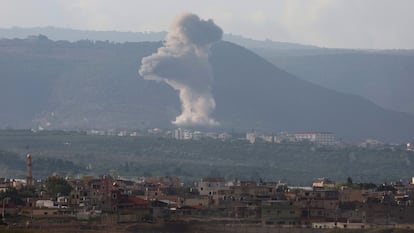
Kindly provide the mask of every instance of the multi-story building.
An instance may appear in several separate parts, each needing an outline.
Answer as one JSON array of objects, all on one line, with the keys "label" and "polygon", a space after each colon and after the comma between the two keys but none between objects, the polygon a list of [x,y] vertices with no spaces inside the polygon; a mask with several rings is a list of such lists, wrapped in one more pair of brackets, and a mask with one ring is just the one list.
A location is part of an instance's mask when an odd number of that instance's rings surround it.
[{"label": "multi-story building", "polygon": [[193,139],[193,132],[187,129],[179,128],[178,128],[174,130],[174,138],[178,140],[189,140]]},{"label": "multi-story building", "polygon": [[221,191],[230,189],[225,185],[225,181],[224,178],[220,177],[205,177],[207,178],[202,178],[202,179],[198,184],[198,190],[200,195],[203,196],[209,196],[211,200],[215,202],[216,203],[226,195]]},{"label": "multi-story building", "polygon": [[299,200],[302,211],[302,219],[304,222],[321,221],[321,222],[326,221],[336,221],[338,217],[339,205],[339,196],[337,190],[311,190],[313,191],[305,190],[301,190],[299,193]]},{"label": "multi-story building", "polygon": [[301,211],[300,207],[297,202],[294,202],[286,200],[268,200],[262,203],[261,212],[262,224],[269,225],[273,224],[284,225],[290,225],[292,226],[301,224],[300,223]]},{"label": "multi-story building", "polygon": [[337,141],[334,134],[330,132],[298,132],[300,133],[295,133],[294,136],[297,141],[307,141],[318,144],[323,145],[333,145],[337,144]]}]

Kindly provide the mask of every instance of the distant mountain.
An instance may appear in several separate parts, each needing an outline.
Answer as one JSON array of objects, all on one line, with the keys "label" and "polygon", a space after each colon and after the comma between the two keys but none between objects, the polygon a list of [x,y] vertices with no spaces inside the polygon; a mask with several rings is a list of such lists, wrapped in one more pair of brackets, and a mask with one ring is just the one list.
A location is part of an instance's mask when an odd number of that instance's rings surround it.
[{"label": "distant mountain", "polygon": [[[160,42],[120,43],[80,41],[73,43],[62,41],[53,42],[43,36],[20,40],[0,40],[0,128],[17,128],[38,127],[60,129],[97,129],[162,127],[172,127],[171,122],[180,112],[180,105],[177,93],[165,84],[143,80],[138,75],[138,68],[142,58],[154,52],[161,46]],[[331,131],[344,138],[354,140],[374,138],[389,142],[405,142],[414,138],[414,116],[386,110],[358,96],[339,93],[302,80],[276,67],[259,56],[244,48],[228,42],[220,42],[212,48],[211,61],[215,77],[213,92],[217,106],[213,117],[221,122],[221,127],[229,129],[256,129],[270,132],[286,130],[293,131],[313,130]]]},{"label": "distant mountain", "polygon": [[[167,32],[130,32],[108,31],[98,31],[78,30],[61,28],[51,27],[42,27],[26,28],[14,27],[12,28],[0,28],[0,38],[6,38],[10,39],[17,38],[24,39],[30,36],[37,35],[44,35],[53,40],[65,40],[73,42],[80,40],[85,40],[118,42],[122,43],[127,42],[162,41],[166,38]],[[247,48],[284,49],[312,49],[318,47],[293,43],[281,42],[277,42],[270,40],[263,41],[250,39],[242,36],[230,34],[225,34],[223,39],[238,44]]]},{"label": "distant mountain", "polygon": [[263,41],[261,40],[256,40],[237,35],[229,34],[225,34],[222,39],[242,46],[248,48],[257,48],[266,50],[268,49],[289,50],[295,50],[299,49],[304,50],[309,50],[318,49],[318,47],[310,45],[304,45],[295,43],[281,42],[274,41],[267,39]]},{"label": "distant mountain", "polygon": [[397,111],[414,114],[414,92],[412,87],[414,86],[414,50],[361,50],[321,49],[307,50],[255,49],[254,51],[258,53],[277,66],[293,74],[302,79],[340,92],[358,95],[368,99],[385,108]]},{"label": "distant mountain", "polygon": [[[363,98],[354,95],[344,94],[303,81],[284,71],[273,66],[263,59],[249,51],[228,43],[220,43],[214,50],[212,60],[213,65],[217,82],[213,89],[218,103],[216,113],[224,118],[230,124],[248,125],[253,128],[270,128],[276,130],[322,130],[331,131],[346,138],[376,138],[388,141],[400,140],[412,138],[409,128],[414,127],[413,117],[412,115],[388,111]],[[390,137],[389,132],[395,132],[395,137]],[[402,120],[406,124],[399,125]]]},{"label": "distant mountain", "polygon": [[129,32],[107,31],[76,30],[72,29],[52,27],[37,27],[29,28],[14,27],[10,28],[0,28],[0,38],[15,39],[13,38],[24,39],[30,36],[45,35],[50,39],[56,41],[61,40],[73,42],[81,40],[106,41],[123,43],[124,42],[160,41],[163,40],[168,32]]}]

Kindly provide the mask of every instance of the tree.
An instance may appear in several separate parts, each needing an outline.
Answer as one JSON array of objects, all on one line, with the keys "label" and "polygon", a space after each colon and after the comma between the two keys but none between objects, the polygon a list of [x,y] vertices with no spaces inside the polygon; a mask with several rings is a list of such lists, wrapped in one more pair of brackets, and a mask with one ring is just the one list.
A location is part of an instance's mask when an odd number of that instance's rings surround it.
[{"label": "tree", "polygon": [[54,196],[59,195],[57,194],[64,195],[69,195],[72,189],[72,187],[66,180],[61,177],[57,176],[52,176],[47,178],[45,184],[46,192],[51,195]]},{"label": "tree", "polygon": [[27,198],[36,197],[37,193],[36,195],[36,189],[32,186],[23,186],[22,188],[18,190],[18,193],[21,198]]}]

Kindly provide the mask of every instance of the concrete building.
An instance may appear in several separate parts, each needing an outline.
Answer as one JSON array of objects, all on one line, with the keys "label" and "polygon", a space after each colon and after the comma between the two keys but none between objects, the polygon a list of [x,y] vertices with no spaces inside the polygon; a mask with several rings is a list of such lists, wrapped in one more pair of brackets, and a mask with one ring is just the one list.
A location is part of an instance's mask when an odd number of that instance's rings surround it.
[{"label": "concrete building", "polygon": [[314,191],[301,190],[298,195],[300,204],[302,211],[302,218],[305,222],[322,221],[320,222],[327,221],[334,221],[338,218],[339,200],[338,190],[312,190]]},{"label": "concrete building", "polygon": [[225,181],[224,178],[220,177],[206,177],[208,178],[204,178],[199,182],[198,183],[198,190],[200,195],[203,196],[208,196],[212,202],[219,204],[218,203],[218,201],[222,199],[225,195],[226,194],[221,191],[227,190],[230,188],[225,185]]},{"label": "concrete building", "polygon": [[334,145],[338,143],[334,134],[330,132],[298,132],[300,133],[295,133],[294,136],[297,141],[307,141],[321,145]]},{"label": "concrete building", "polygon": [[255,142],[257,135],[255,132],[249,132],[247,133],[246,134],[246,140],[253,144]]},{"label": "concrete building", "polygon": [[267,225],[271,225],[275,224],[280,225],[288,225],[292,226],[300,224],[301,213],[301,209],[297,202],[295,202],[284,200],[270,200],[263,202],[261,209],[262,224]]},{"label": "concrete building", "polygon": [[193,139],[193,132],[187,129],[179,128],[178,128],[174,130],[174,138],[178,140],[189,140]]}]

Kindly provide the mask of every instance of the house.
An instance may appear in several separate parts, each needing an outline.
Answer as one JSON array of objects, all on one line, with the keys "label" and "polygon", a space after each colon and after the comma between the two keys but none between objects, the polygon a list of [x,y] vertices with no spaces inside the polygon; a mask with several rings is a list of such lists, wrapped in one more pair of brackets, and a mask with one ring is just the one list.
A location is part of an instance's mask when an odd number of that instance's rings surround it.
[{"label": "house", "polygon": [[369,193],[368,195],[368,190],[360,189],[342,188],[339,191],[339,201],[342,202],[364,202],[367,200]]},{"label": "house", "polygon": [[36,208],[57,208],[57,206],[55,206],[53,201],[51,200],[36,200],[35,205]]},{"label": "house", "polygon": [[220,177],[205,177],[207,178],[203,178],[199,183],[198,181],[198,190],[200,195],[203,196],[208,196],[217,204],[219,199],[223,199],[223,195],[219,193],[221,192],[220,191],[229,189],[229,187],[225,185],[225,182],[224,178]]},{"label": "house", "polygon": [[145,200],[141,198],[135,197],[122,196],[119,201],[117,208],[117,222],[124,222],[122,223],[131,222],[138,222],[147,221],[147,220],[152,218],[152,211],[150,207],[150,201]]},{"label": "house", "polygon": [[320,178],[313,182],[312,187],[314,190],[319,189],[317,190],[330,189],[335,189],[335,182],[334,182],[327,178]]},{"label": "house", "polygon": [[339,205],[339,196],[337,190],[311,190],[313,191],[305,190],[301,190],[298,194],[298,200],[300,203],[302,214],[301,215],[303,222],[307,222],[322,221],[320,222],[329,221],[336,221],[338,217]]},{"label": "house", "polygon": [[99,179],[95,179],[88,181],[85,190],[90,200],[90,205],[95,209],[104,211],[108,212],[112,212],[116,211],[118,202],[121,195],[116,183],[111,177],[102,177]]},{"label": "house", "polygon": [[280,225],[289,225],[291,226],[300,225],[301,215],[301,209],[299,203],[286,200],[267,200],[269,201],[264,201],[261,207],[261,217],[263,225],[271,225],[275,224]]}]

